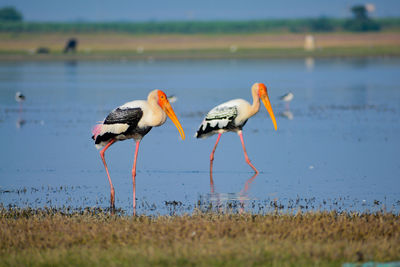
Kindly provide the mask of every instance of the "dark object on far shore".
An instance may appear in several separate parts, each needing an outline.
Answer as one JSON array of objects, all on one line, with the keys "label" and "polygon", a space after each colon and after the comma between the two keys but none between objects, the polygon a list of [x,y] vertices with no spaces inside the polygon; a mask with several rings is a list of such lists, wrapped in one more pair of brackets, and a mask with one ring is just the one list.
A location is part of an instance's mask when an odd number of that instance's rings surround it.
[{"label": "dark object on far shore", "polygon": [[356,5],[351,8],[351,12],[353,13],[353,19],[350,19],[345,22],[343,26],[345,30],[357,32],[376,31],[380,31],[381,29],[381,25],[376,21],[370,18],[368,14],[369,10],[367,5]]},{"label": "dark object on far shore", "polygon": [[78,40],[74,38],[70,38],[67,42],[66,44],[63,52],[65,53],[72,52],[76,52],[78,41]]},{"label": "dark object on far shore", "polygon": [[21,13],[13,7],[11,6],[5,6],[7,7],[0,8],[0,21],[3,22],[19,22],[23,21],[23,17]]},{"label": "dark object on far shore", "polygon": [[48,54],[50,53],[50,49],[46,47],[39,47],[36,49],[36,53],[39,54]]}]

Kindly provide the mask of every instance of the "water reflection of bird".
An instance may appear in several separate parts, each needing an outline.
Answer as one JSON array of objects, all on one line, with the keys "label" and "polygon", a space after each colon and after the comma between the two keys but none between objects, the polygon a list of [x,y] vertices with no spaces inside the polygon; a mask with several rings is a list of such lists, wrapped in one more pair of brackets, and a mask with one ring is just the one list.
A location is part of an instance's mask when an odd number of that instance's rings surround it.
[{"label": "water reflection of bird", "polygon": [[293,120],[294,116],[292,112],[290,110],[286,110],[281,113],[279,114],[284,117],[285,117],[290,120]]},{"label": "water reflection of bird", "polygon": [[286,109],[289,109],[289,102],[291,102],[293,100],[294,96],[295,95],[291,92],[288,93],[280,97],[280,100],[284,101],[286,104]]},{"label": "water reflection of bird", "polygon": [[19,129],[21,128],[25,125],[26,121],[24,119],[20,118],[18,118],[16,122],[16,128]]},{"label": "water reflection of bird", "polygon": [[215,203],[214,207],[220,208],[226,203],[233,200],[239,200],[241,204],[240,207],[239,212],[242,213],[244,209],[245,201],[249,200],[247,194],[251,184],[255,179],[257,177],[258,173],[256,173],[246,181],[244,186],[242,190],[238,193],[218,193],[215,191],[215,187],[212,178],[210,181],[210,192],[211,190],[210,200]]},{"label": "water reflection of bird", "polygon": [[154,90],[148,94],[147,100],[138,100],[127,103],[114,109],[105,119],[101,124],[96,125],[92,131],[97,149],[104,147],[100,152],[101,157],[105,168],[110,185],[111,201],[111,208],[115,208],[115,193],[104,156],[105,151],[115,142],[130,139],[135,139],[136,145],[134,163],[132,170],[133,190],[133,209],[135,214],[136,210],[135,187],[136,164],[140,140],[154,127],[161,126],[166,120],[167,115],[176,126],[182,138],[185,139],[185,135],[181,125],[174,112],[164,92],[160,90]]},{"label": "water reflection of bird", "polygon": [[260,97],[263,102],[271,118],[276,131],[277,128],[276,121],[269,99],[266,86],[262,83],[255,83],[251,89],[253,100],[253,105],[242,99],[237,99],[226,102],[215,107],[206,115],[195,136],[198,138],[204,138],[218,133],[218,136],[210,157],[210,174],[212,177],[212,169],[215,150],[222,134],[223,133],[229,131],[237,132],[241,141],[246,161],[253,169],[257,174],[258,171],[249,160],[245,147],[242,134],[242,127],[246,124],[247,120],[258,112],[260,105]]}]

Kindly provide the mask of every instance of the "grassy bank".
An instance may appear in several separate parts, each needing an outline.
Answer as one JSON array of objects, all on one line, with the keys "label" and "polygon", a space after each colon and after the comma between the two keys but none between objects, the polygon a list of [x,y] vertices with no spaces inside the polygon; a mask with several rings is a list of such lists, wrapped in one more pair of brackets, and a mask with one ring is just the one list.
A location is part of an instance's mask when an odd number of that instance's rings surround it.
[{"label": "grassy bank", "polygon": [[[312,51],[304,51],[305,34],[225,34],[167,35],[139,35],[108,33],[76,34],[72,36],[66,33],[62,34],[34,34],[28,33],[16,34],[4,33],[0,34],[0,60],[66,60],[71,59],[75,60],[118,59],[169,59],[192,58],[279,58],[302,57],[344,57],[355,56],[359,57],[376,56],[400,56],[400,33],[360,33],[356,34],[348,33],[314,34],[316,48]],[[78,41],[78,51],[73,54],[62,54],[65,43],[70,37],[75,37]],[[49,53],[37,53],[39,48],[47,48]]]},{"label": "grassy bank", "polygon": [[244,49],[234,53],[224,50],[213,49],[201,50],[173,51],[150,51],[139,54],[131,51],[99,51],[88,54],[84,53],[79,53],[71,55],[65,55],[61,53],[30,55],[20,51],[4,51],[0,52],[0,61],[6,62],[7,61],[92,61],[97,60],[101,61],[108,60],[145,60],[149,61],[158,60],[202,59],[261,59],[284,58],[339,58],[337,57],[346,58],[385,57],[400,57],[400,47],[379,47],[375,48],[355,47],[353,48],[331,48],[310,52],[299,49]]},{"label": "grassy bank", "polygon": [[287,266],[337,266],[345,262],[354,262],[377,261],[383,262],[400,260],[400,219],[398,215],[388,214],[345,214],[321,212],[300,213],[296,215],[286,214],[253,215],[249,214],[226,214],[202,213],[184,216],[162,216],[154,218],[142,216],[138,217],[112,216],[100,211],[90,211],[78,213],[66,213],[54,210],[13,210],[1,209],[0,214],[0,265],[7,266],[79,265],[114,266],[119,265],[142,266],[250,266],[254,265]]}]

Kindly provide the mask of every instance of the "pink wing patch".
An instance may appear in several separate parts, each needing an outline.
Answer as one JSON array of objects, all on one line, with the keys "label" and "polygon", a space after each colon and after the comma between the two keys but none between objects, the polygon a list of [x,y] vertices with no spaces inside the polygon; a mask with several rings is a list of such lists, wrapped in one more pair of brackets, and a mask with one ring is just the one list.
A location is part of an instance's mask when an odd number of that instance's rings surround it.
[{"label": "pink wing patch", "polygon": [[102,128],[102,125],[104,124],[98,124],[94,126],[92,130],[93,137],[91,137],[95,140],[100,133]]}]

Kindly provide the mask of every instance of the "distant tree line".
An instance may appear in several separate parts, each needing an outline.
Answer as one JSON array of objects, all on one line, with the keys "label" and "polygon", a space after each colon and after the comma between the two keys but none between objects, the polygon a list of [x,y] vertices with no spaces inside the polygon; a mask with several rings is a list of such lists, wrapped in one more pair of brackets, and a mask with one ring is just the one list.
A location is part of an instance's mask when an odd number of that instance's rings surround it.
[{"label": "distant tree line", "polygon": [[369,18],[368,13],[367,6],[365,5],[356,5],[351,8],[351,10],[353,14],[353,18],[349,20],[345,21],[344,28],[350,31],[378,31],[382,28],[381,27],[380,23]]},{"label": "distant tree line", "polygon": [[171,34],[178,33],[182,34],[209,33],[251,33],[274,32],[324,32],[347,31],[361,31],[400,30],[400,18],[376,19],[373,24],[368,24],[352,23],[347,20],[342,19],[318,18],[319,19],[271,20],[249,21],[243,21],[237,22],[233,21],[193,22],[155,22],[133,23],[124,22],[96,23],[54,23],[24,22],[0,22],[0,32],[12,32],[16,33],[20,32],[43,33],[59,32],[76,33],[116,32],[138,34],[148,34],[167,33]]},{"label": "distant tree line", "polygon": [[190,34],[201,33],[205,34],[234,33],[252,33],[275,32],[324,32],[347,31],[369,31],[392,30],[400,30],[400,18],[370,19],[367,10],[365,6],[354,6],[351,10],[354,16],[349,19],[340,19],[324,17],[305,19],[281,19],[267,20],[245,21],[218,21],[164,22],[113,22],[103,23],[97,22],[93,23],[83,22],[61,23],[49,22],[45,23],[37,22],[23,22],[21,14],[13,8],[9,7],[0,9],[0,32],[11,32],[16,33],[20,32],[43,33],[59,32],[74,33],[118,32],[122,33],[143,34],[160,34],[164,33],[175,34]]},{"label": "distant tree line", "polygon": [[13,7],[5,7],[0,9],[0,22],[19,22],[23,20],[23,18],[22,14]]}]

